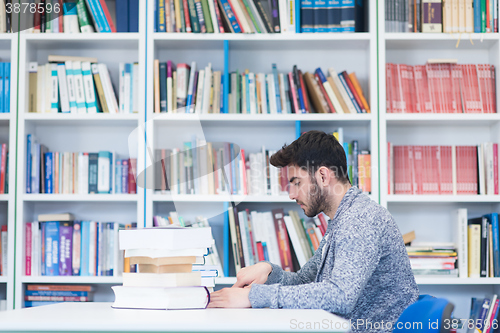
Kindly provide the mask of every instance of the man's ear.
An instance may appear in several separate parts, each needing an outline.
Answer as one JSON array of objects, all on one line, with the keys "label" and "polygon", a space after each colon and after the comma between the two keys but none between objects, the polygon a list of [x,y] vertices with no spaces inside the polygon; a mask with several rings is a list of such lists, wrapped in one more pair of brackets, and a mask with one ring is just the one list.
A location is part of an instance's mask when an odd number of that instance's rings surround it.
[{"label": "man's ear", "polygon": [[331,181],[332,181],[332,177],[334,177],[334,175],[331,170],[330,170],[326,167],[323,166],[319,168],[316,173],[317,177],[317,183],[322,186],[326,186],[330,185]]}]

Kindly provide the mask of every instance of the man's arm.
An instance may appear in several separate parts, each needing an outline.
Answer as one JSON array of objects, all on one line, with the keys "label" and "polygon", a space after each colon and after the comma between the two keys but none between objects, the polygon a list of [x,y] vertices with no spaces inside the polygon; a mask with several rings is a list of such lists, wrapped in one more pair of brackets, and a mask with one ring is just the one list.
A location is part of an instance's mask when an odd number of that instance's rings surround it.
[{"label": "man's arm", "polygon": [[[340,237],[335,239],[334,248],[329,250],[334,252],[334,258],[326,258],[324,269],[333,269],[330,280],[316,283],[311,283],[304,285],[288,286],[276,284],[272,285],[252,285],[249,296],[252,307],[291,308],[317,308],[340,314],[347,314],[351,312],[380,259],[380,236],[376,231],[360,221],[350,221]],[[285,282],[285,276],[282,281]]]}]

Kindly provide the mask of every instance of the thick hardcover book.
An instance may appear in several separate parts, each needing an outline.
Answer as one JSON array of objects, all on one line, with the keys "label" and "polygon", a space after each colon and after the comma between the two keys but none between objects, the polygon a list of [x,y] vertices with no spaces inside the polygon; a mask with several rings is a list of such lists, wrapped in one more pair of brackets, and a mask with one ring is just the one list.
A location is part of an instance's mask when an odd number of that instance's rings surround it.
[{"label": "thick hardcover book", "polygon": [[442,0],[422,0],[422,32],[427,33],[442,33]]},{"label": "thick hardcover book", "polygon": [[89,180],[89,193],[92,194],[98,193],[98,187],[97,189],[98,179],[98,154],[96,153],[89,153],[89,169],[88,173],[89,177],[88,182]]},{"label": "thick hardcover book", "polygon": [[82,241],[81,228],[81,221],[74,221],[73,225],[72,246],[72,275],[79,276],[81,269],[81,245]]},{"label": "thick hardcover book", "polygon": [[286,227],[284,220],[284,213],[283,209],[273,209],[272,212],[274,224],[276,232],[276,237],[278,241],[279,251],[281,260],[282,268],[286,271],[293,272],[293,265],[292,261],[291,254],[290,244]]},{"label": "thick hardcover book", "polygon": [[45,222],[44,227],[45,261],[45,275],[50,276],[59,276],[59,222]]},{"label": "thick hardcover book", "polygon": [[59,229],[59,244],[60,248],[59,275],[72,275],[72,253],[73,249],[72,246],[73,230],[73,226],[71,222],[60,222]]},{"label": "thick hardcover book", "polygon": [[127,32],[135,33],[139,32],[139,0],[128,0],[128,6],[129,10],[128,15],[129,15],[128,20],[128,27],[129,31]]}]

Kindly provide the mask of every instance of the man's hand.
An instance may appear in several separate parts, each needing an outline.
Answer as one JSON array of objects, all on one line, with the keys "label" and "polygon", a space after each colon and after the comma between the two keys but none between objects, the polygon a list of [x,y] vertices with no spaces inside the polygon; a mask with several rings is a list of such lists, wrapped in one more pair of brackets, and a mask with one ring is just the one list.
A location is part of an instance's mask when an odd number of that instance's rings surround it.
[{"label": "man's hand", "polygon": [[237,275],[237,279],[236,283],[231,288],[240,288],[254,284],[252,283],[259,284],[263,284],[266,282],[269,275],[272,271],[272,266],[266,262],[262,262],[251,266],[243,268],[239,271]]},{"label": "man's hand", "polygon": [[245,288],[224,288],[218,291],[212,292],[210,295],[210,302],[208,306],[210,308],[247,308],[252,307],[248,297],[250,290],[250,286]]}]

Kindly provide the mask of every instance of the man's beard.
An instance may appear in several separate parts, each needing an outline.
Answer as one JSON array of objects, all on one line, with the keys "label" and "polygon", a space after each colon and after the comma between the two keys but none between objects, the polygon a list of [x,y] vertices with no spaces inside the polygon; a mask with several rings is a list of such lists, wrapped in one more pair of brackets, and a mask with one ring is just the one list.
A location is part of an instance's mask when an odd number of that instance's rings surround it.
[{"label": "man's beard", "polygon": [[321,191],[315,178],[311,176],[311,182],[314,187],[314,194],[311,194],[310,196],[308,205],[304,211],[305,215],[309,217],[313,217],[317,215],[321,212],[325,210],[327,202],[326,196]]}]

